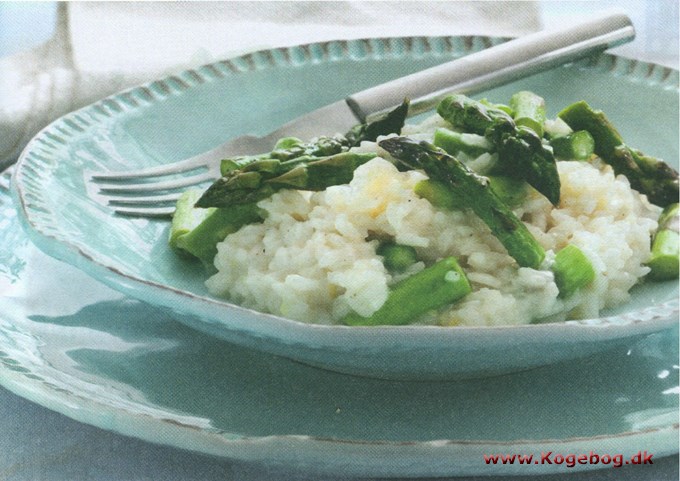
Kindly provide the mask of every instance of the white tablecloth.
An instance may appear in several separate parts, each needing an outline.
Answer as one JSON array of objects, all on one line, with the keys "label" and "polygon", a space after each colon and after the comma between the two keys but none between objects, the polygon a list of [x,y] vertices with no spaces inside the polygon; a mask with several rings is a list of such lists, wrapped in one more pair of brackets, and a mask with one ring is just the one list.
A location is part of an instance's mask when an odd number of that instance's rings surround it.
[{"label": "white tablecloth", "polygon": [[410,2],[216,2],[164,3],[80,2],[59,5],[54,37],[40,47],[0,60],[0,91],[12,94],[0,96],[0,161],[15,157],[26,142],[45,124],[59,116],[122,89],[178,71],[254,50],[327,40],[393,36],[471,34],[520,35],[540,28],[538,9],[535,4],[523,2],[438,2],[432,3]]}]

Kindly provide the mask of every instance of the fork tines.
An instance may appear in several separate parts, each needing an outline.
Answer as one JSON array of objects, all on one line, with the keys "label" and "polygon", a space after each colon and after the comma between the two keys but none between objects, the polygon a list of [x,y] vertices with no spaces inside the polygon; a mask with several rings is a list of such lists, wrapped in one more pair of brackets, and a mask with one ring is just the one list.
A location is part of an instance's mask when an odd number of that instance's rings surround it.
[{"label": "fork tines", "polygon": [[99,203],[111,207],[119,215],[139,217],[167,217],[172,216],[176,203],[182,192],[191,187],[202,185],[219,177],[219,166],[198,165],[187,162],[178,163],[143,169],[131,172],[85,172],[85,180],[89,195]]}]

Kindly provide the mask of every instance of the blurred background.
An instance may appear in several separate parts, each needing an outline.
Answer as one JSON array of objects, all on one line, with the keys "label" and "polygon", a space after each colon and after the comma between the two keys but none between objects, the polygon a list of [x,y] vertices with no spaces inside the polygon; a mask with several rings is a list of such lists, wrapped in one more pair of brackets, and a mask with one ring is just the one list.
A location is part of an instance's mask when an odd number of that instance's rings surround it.
[{"label": "blurred background", "polygon": [[579,20],[612,9],[626,12],[635,23],[637,40],[615,50],[620,55],[673,67],[678,65],[678,0],[568,0],[564,1],[495,1],[377,2],[345,1],[301,2],[279,1],[237,2],[0,2],[0,168],[16,159],[23,146],[38,130],[57,117],[118,91],[179,71],[255,50],[322,41],[368,37],[478,35],[510,37]]},{"label": "blurred background", "polygon": [[[674,0],[554,0],[536,2],[538,17],[543,26],[557,25],[567,20],[587,16],[603,9],[614,8],[624,11],[629,15],[638,29],[638,38],[635,46],[625,46],[619,51],[645,55],[646,60],[674,66],[678,64],[678,2]],[[54,34],[57,17],[57,2],[10,2],[0,2],[0,56],[7,56],[44,43]]]}]

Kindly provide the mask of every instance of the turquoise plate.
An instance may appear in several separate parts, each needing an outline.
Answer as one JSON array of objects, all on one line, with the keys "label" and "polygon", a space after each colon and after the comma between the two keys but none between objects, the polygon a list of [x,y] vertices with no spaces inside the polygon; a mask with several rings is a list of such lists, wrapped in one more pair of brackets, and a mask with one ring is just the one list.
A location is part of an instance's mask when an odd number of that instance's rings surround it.
[{"label": "turquoise plate", "polygon": [[[206,150],[242,133],[264,134],[293,117],[381,81],[428,67],[488,46],[499,40],[476,37],[386,39],[334,42],[260,52],[192,70],[116,95],[59,119],[33,139],[22,154],[12,182],[22,222],[36,246],[126,294],[169,309],[181,322],[227,341],[337,371],[386,378],[440,379],[485,376],[539,366],[629,344],[640,337],[674,325],[678,316],[677,282],[649,284],[636,289],[631,302],[597,320],[556,324],[479,328],[451,328],[414,326],[369,328],[311,325],[251,311],[210,296],[203,285],[206,276],[201,267],[179,259],[167,248],[168,222],[114,217],[109,209],[89,199],[82,171],[127,170],[172,162]],[[678,163],[678,71],[604,55],[483,93],[493,99],[506,99],[518,89],[532,89],[545,97],[551,112],[581,98],[606,111],[632,146]]]},{"label": "turquoise plate", "polygon": [[610,467],[614,464],[575,464],[487,465],[483,455],[519,453],[539,457],[550,450],[554,456],[572,454],[622,455],[623,463],[643,449],[657,458],[678,453],[678,329],[655,333],[630,347],[516,374],[487,379],[452,382],[401,382],[355,377],[314,368],[293,361],[234,345],[186,327],[177,317],[97,283],[72,266],[55,260],[34,247],[23,232],[0,176],[0,316],[0,384],[26,398],[79,421],[141,439],[226,458],[325,475],[379,477],[385,476],[538,475]]}]

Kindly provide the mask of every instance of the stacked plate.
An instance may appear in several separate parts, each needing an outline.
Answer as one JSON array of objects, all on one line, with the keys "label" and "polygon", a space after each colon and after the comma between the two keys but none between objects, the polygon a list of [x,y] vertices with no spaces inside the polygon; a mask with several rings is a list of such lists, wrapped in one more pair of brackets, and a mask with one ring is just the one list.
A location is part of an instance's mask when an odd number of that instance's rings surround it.
[{"label": "stacked plate", "polygon": [[[369,328],[311,325],[251,311],[209,296],[204,286],[202,269],[176,258],[167,248],[168,222],[114,217],[108,207],[91,200],[83,179],[83,170],[130,170],[176,161],[211,148],[240,133],[265,133],[290,119],[373,84],[452,59],[493,44],[496,38],[453,37],[383,39],[319,44],[261,52],[199,68],[116,95],[60,119],[40,133],[26,148],[14,173],[11,203],[6,174],[0,182],[0,287],[7,294],[0,298],[0,382],[18,394],[79,420],[136,437],[230,458],[365,476],[545,473],[610,466],[612,464],[539,463],[541,452],[621,454],[625,460],[644,449],[658,457],[678,451],[678,282],[647,284],[634,288],[631,302],[597,319],[576,322],[490,328],[396,327]],[[665,159],[678,160],[678,72],[605,54],[484,93],[491,98],[506,98],[522,88],[542,93],[549,107],[584,99],[606,111],[633,146]],[[537,462],[527,465],[486,462],[485,454],[533,454]]]}]

